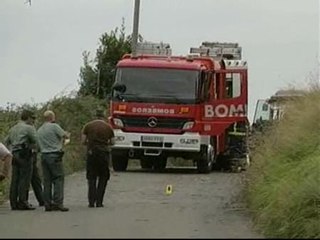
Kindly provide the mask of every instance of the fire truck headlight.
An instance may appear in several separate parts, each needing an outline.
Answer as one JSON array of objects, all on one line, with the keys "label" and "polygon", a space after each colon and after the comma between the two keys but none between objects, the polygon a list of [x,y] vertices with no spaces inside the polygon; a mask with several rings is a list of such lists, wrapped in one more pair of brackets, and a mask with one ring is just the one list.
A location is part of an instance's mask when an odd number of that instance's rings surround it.
[{"label": "fire truck headlight", "polygon": [[124,127],[122,120],[118,119],[119,118],[114,118],[113,121],[114,124],[119,127]]},{"label": "fire truck headlight", "polygon": [[123,136],[116,136],[115,139],[116,142],[124,141],[125,139],[125,137]]},{"label": "fire truck headlight", "polygon": [[180,143],[183,144],[192,144],[192,145],[200,143],[199,142],[199,140],[197,139],[182,138],[181,140],[180,138]]},{"label": "fire truck headlight", "polygon": [[194,122],[193,121],[189,121],[184,124],[182,129],[185,130],[193,128],[194,124]]}]

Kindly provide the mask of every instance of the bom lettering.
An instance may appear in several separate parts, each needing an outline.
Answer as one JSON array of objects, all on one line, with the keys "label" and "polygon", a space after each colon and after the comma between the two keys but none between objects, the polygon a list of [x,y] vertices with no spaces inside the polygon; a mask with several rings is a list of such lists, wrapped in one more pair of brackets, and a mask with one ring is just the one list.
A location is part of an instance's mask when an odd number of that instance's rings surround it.
[{"label": "bom lettering", "polygon": [[242,117],[246,116],[247,112],[247,106],[244,104],[240,104],[236,105],[232,104],[229,106],[224,104],[220,104],[216,106],[210,105],[205,105],[204,114],[205,116],[203,117],[209,117],[207,118],[214,117]]}]

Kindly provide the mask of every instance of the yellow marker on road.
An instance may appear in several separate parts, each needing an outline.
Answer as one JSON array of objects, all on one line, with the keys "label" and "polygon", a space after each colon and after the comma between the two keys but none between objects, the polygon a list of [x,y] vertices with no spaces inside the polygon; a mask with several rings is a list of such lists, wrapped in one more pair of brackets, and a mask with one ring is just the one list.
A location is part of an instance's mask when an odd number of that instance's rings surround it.
[{"label": "yellow marker on road", "polygon": [[172,185],[167,185],[166,188],[166,195],[171,195],[172,193]]}]

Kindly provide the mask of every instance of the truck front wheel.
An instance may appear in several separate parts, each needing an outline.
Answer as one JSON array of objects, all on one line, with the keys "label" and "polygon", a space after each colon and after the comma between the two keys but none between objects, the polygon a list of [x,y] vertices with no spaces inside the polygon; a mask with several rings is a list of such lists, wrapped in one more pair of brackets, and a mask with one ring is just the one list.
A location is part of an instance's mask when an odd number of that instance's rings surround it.
[{"label": "truck front wheel", "polygon": [[126,152],[122,151],[115,151],[117,152],[112,152],[112,163],[114,171],[126,171],[128,164],[128,156]]},{"label": "truck front wheel", "polygon": [[202,145],[201,148],[201,150],[197,159],[197,169],[199,173],[209,173],[212,169],[213,164],[215,159],[214,149],[212,145]]}]

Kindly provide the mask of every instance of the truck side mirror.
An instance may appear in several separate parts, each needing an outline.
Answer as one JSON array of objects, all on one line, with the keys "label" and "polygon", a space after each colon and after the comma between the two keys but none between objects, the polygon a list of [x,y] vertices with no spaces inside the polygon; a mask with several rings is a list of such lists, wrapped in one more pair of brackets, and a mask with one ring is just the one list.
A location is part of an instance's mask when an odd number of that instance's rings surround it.
[{"label": "truck side mirror", "polygon": [[126,85],[124,84],[116,83],[113,87],[112,89],[117,91],[121,93],[124,93],[126,90]]}]

